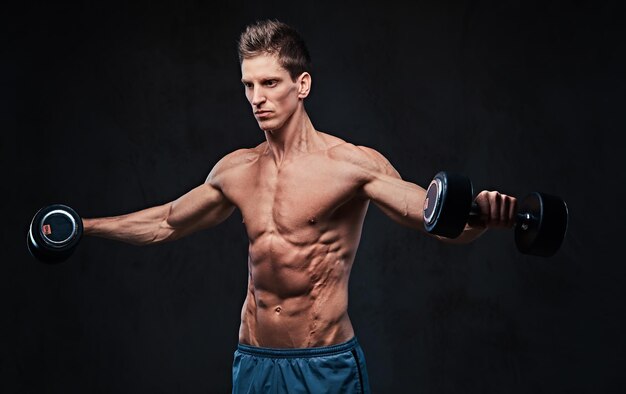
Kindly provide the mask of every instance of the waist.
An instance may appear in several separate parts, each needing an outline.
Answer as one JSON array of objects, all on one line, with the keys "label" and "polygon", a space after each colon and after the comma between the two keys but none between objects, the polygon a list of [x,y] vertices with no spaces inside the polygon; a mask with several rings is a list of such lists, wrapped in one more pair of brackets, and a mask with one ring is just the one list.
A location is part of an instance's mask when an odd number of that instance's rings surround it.
[{"label": "waist", "polygon": [[358,342],[355,336],[353,338],[345,342],[339,344],[321,347],[301,348],[277,348],[259,347],[238,343],[238,351],[241,353],[262,357],[287,358],[299,358],[322,357],[342,353],[353,350],[358,347]]}]

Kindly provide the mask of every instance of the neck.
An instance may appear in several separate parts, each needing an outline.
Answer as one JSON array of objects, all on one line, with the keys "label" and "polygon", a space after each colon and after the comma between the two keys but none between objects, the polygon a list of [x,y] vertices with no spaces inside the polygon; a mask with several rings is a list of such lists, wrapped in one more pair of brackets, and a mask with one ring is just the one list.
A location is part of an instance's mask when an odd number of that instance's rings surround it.
[{"label": "neck", "polygon": [[314,127],[303,106],[300,106],[288,120],[280,129],[264,131],[268,144],[268,151],[273,157],[275,162],[279,165],[288,158],[304,153],[309,153],[323,149],[326,145],[322,138]]}]

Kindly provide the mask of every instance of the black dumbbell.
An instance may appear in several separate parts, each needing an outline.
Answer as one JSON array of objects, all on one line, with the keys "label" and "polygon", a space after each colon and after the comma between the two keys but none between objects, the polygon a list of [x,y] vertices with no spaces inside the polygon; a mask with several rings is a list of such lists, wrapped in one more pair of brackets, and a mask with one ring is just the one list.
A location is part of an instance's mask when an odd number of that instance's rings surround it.
[{"label": "black dumbbell", "polygon": [[[515,240],[517,248],[521,253],[545,257],[549,257],[555,254],[560,247],[567,231],[568,217],[568,209],[566,203],[561,198],[544,193],[536,192],[531,192],[518,202],[515,225]],[[474,201],[473,188],[471,181],[463,175],[448,173],[443,171],[436,174],[428,187],[423,209],[425,228],[427,232],[449,238],[456,238],[461,234],[466,224],[480,215],[480,209]]]},{"label": "black dumbbell", "polygon": [[83,223],[81,217],[71,208],[62,204],[54,204],[42,208],[35,214],[31,222],[27,236],[27,246],[31,255],[40,261],[47,263],[59,263],[64,261],[72,255],[82,236],[83,232]]}]

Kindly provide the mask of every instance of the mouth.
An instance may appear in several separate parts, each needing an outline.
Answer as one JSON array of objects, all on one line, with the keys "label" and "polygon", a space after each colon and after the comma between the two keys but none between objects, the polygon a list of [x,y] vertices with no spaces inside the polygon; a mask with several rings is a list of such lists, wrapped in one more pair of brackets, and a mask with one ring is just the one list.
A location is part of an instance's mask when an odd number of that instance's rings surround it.
[{"label": "mouth", "polygon": [[269,116],[271,113],[271,111],[263,110],[258,110],[260,111],[255,111],[254,113],[257,118],[264,118],[269,117]]}]

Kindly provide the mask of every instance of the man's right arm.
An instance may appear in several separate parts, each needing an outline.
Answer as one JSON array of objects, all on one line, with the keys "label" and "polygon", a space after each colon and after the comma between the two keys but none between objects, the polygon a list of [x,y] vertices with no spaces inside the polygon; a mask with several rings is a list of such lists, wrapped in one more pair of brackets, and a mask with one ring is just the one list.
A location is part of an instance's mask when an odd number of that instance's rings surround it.
[{"label": "man's right arm", "polygon": [[205,183],[193,189],[176,200],[166,204],[119,216],[112,217],[83,219],[84,235],[96,236],[125,242],[136,245],[144,245],[175,240],[200,230],[214,226],[220,223],[230,216],[235,207],[212,181],[218,169],[219,163],[209,176]]}]

